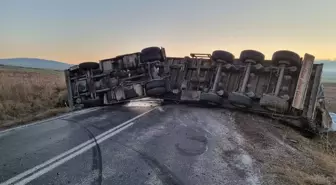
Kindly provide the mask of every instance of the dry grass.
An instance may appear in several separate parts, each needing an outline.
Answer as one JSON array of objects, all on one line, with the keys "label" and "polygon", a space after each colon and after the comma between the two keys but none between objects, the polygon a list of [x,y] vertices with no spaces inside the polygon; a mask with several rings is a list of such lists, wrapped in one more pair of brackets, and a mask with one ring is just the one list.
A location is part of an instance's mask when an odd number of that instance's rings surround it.
[{"label": "dry grass", "polygon": [[34,70],[26,70],[11,68],[7,69],[3,68],[0,71],[0,127],[8,127],[16,124],[20,124],[56,115],[61,112],[67,111],[62,103],[66,96],[66,89],[64,77],[62,72]]},{"label": "dry grass", "polygon": [[[298,142],[294,143],[289,143],[300,152],[296,155],[288,157],[281,157],[275,162],[268,165],[267,168],[270,171],[266,174],[272,174],[279,180],[280,184],[291,184],[324,185],[331,185],[336,184],[336,133],[330,133],[319,136],[313,139],[306,138],[294,131],[289,129],[284,139],[282,140],[294,140]],[[325,89],[325,96],[328,110],[331,112],[336,112],[336,84],[329,83],[324,85]],[[278,162],[280,158],[281,162]]]},{"label": "dry grass", "polygon": [[312,174],[303,169],[299,169],[295,167],[292,165],[285,164],[280,166],[276,164],[273,165],[275,166],[268,166],[269,173],[268,173],[266,178],[274,178],[276,179],[274,184],[287,184],[296,185],[294,184],[301,185],[330,185],[332,184],[332,180],[328,177],[324,175],[320,174]]},{"label": "dry grass", "polygon": [[[298,153],[290,156],[285,157],[281,156],[277,160],[273,161],[266,166],[267,174],[277,178],[279,184],[318,185],[329,185],[336,184],[336,156],[333,151],[335,151],[335,145],[326,147],[326,140],[325,136],[313,139],[313,140],[305,138],[298,134],[294,132],[290,134],[291,138],[295,138],[299,143],[291,145],[298,150]],[[329,145],[331,143],[335,144],[335,135],[331,135],[329,139]]]},{"label": "dry grass", "polygon": [[[319,136],[313,139],[309,139],[304,137],[293,131],[289,131],[288,138],[293,139],[298,142],[296,144],[292,144],[292,146],[298,149],[299,153],[298,158],[288,159],[284,161],[281,165],[272,165],[269,169],[276,173],[280,174],[282,180],[286,180],[291,182],[294,184],[322,185],[329,185],[336,184],[336,133],[330,133]],[[329,83],[324,85],[325,89],[325,96],[328,110],[332,112],[336,112],[336,84]]]},{"label": "dry grass", "polygon": [[[262,184],[269,185],[332,185],[336,184],[336,133],[330,133],[318,136],[314,138],[304,137],[302,133],[290,127],[284,125],[279,122],[250,114],[236,112],[234,115],[239,130],[245,139],[245,150],[257,161],[256,165],[261,167],[262,180]],[[334,84],[325,84],[325,94],[329,111],[336,112],[336,83]]]}]

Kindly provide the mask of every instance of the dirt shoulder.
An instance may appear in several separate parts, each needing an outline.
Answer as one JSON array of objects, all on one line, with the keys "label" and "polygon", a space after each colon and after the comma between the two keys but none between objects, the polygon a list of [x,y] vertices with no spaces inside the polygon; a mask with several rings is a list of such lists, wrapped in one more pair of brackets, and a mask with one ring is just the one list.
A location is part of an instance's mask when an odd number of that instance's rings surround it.
[{"label": "dirt shoulder", "polygon": [[[284,125],[275,120],[267,119],[256,115],[233,112],[233,117],[237,125],[238,129],[244,137],[246,141],[245,149],[260,165],[261,171],[263,178],[263,184],[272,185],[291,185],[296,184],[301,185],[305,184],[310,185],[314,184],[323,185],[329,185],[336,184],[336,133],[330,133],[326,135],[316,137],[312,139],[304,136],[299,132],[290,127]],[[336,97],[334,96],[336,92],[336,84],[325,84],[326,95],[325,95],[328,102],[328,107],[330,111],[336,112]]]},{"label": "dirt shoulder", "polygon": [[303,136],[301,133],[276,121],[267,119],[254,115],[235,112],[233,115],[240,131],[247,142],[245,146],[250,155],[258,162],[261,164],[261,172],[263,175],[263,184],[276,184],[280,185],[305,184],[314,184],[327,185],[336,184],[336,134],[331,134],[311,139]]}]

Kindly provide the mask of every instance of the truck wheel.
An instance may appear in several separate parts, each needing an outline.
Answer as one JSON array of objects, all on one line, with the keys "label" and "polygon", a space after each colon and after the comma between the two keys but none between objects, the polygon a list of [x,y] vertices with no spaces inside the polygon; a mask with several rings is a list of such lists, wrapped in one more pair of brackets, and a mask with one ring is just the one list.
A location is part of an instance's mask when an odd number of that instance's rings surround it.
[{"label": "truck wheel", "polygon": [[85,70],[92,70],[99,69],[99,67],[100,67],[98,63],[92,62],[84,62],[79,64],[79,68]]},{"label": "truck wheel", "polygon": [[213,93],[202,93],[200,96],[200,102],[213,105],[221,105],[222,103],[222,98],[219,96]]},{"label": "truck wheel", "polygon": [[300,57],[297,53],[290,51],[284,50],[280,50],[275,52],[272,57],[272,61],[273,61],[275,65],[285,64],[289,66],[295,66],[300,67],[301,65],[301,61]]},{"label": "truck wheel", "polygon": [[243,108],[247,108],[252,107],[252,99],[245,95],[241,93],[235,92],[231,92],[233,93],[230,93],[228,97],[228,101],[233,105],[237,107]]},{"label": "truck wheel", "polygon": [[261,52],[253,50],[245,50],[241,52],[240,56],[240,60],[243,62],[244,62],[249,59],[250,60],[252,60],[256,62],[257,63],[263,62],[265,58],[264,54],[261,53]]},{"label": "truck wheel", "polygon": [[158,87],[165,87],[165,84],[166,86],[165,80],[155,80],[148,82],[145,86],[147,90],[152,89]]},{"label": "truck wheel", "polygon": [[234,59],[234,55],[231,53],[226,51],[220,50],[216,50],[212,52],[211,58],[212,60],[217,62],[220,61],[224,61],[228,63],[233,63]]},{"label": "truck wheel", "polygon": [[82,103],[85,109],[86,108],[95,107],[103,105],[102,104],[102,103],[100,99],[92,99],[88,100],[83,100]]},{"label": "truck wheel", "polygon": [[140,57],[141,55],[141,61],[146,62],[150,62],[158,60],[162,60],[163,59],[161,51],[162,50],[158,47],[147,47],[149,48],[144,48],[141,52]]},{"label": "truck wheel", "polygon": [[159,96],[164,94],[165,92],[166,94],[166,88],[162,87],[157,87],[155,88],[154,88],[147,90],[147,95],[150,96]]},{"label": "truck wheel", "polygon": [[288,105],[289,107],[288,101],[279,97],[270,95],[265,95],[263,96],[262,96],[259,103],[261,107],[265,107],[264,108],[273,112],[282,113],[286,112],[288,109]]}]

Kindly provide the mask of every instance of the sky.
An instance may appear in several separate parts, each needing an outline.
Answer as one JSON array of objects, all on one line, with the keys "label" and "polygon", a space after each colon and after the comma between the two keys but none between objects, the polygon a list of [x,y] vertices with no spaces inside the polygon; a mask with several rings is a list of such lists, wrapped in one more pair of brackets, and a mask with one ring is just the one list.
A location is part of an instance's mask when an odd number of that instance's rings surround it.
[{"label": "sky", "polygon": [[193,52],[209,53],[218,49],[230,51],[237,57],[243,49],[253,49],[258,50],[265,54],[266,58],[271,58],[273,52],[282,49],[292,50],[301,55],[308,53],[312,54],[318,59],[325,59],[336,60],[336,0],[236,0],[111,0],[56,0],[52,1],[40,0],[1,0],[0,11],[0,58],[32,57],[53,60],[75,64],[85,61],[97,61],[123,54],[136,52],[146,47],[155,46],[165,47],[168,56],[183,57]]}]

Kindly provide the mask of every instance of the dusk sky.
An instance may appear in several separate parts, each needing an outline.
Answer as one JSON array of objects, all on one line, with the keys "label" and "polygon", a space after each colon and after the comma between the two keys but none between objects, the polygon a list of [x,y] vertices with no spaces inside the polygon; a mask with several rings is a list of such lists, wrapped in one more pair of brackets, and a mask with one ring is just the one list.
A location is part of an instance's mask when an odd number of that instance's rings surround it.
[{"label": "dusk sky", "polygon": [[97,61],[101,59],[113,57],[120,54],[135,52],[149,46],[164,46],[168,56],[185,56],[192,52],[210,53],[214,50],[219,49],[230,51],[238,57],[241,50],[248,49],[254,49],[262,51],[269,59],[274,51],[282,49],[292,50],[302,55],[306,52],[314,55],[319,59],[329,59],[336,60],[336,0],[241,0],[135,0],[40,0],[1,0],[0,11],[0,58],[29,57],[47,59],[76,64],[85,61]]}]

